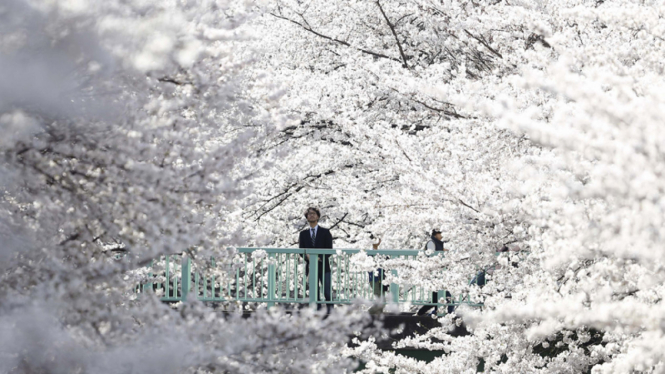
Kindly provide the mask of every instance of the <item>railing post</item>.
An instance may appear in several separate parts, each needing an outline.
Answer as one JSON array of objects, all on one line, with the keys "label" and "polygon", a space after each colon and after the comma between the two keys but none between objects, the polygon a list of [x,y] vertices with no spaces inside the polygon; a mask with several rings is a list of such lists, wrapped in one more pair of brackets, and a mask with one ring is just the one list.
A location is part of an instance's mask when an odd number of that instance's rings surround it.
[{"label": "railing post", "polygon": [[276,276],[275,265],[274,261],[276,256],[275,253],[269,253],[269,260],[270,258],[268,269],[268,300],[267,304],[268,308],[274,306],[275,302],[273,301],[275,298],[275,290]]},{"label": "railing post", "polygon": [[[438,290],[436,291],[437,295],[436,305],[437,315],[440,316],[445,316],[447,313],[448,309],[448,305],[445,306],[445,307],[441,305],[440,300],[443,298],[447,305],[448,302],[452,302],[452,297],[450,301],[446,296],[446,290]],[[445,251],[439,253],[435,253],[436,256],[440,256],[445,258]],[[449,269],[445,268],[444,272],[448,270]]]},{"label": "railing post", "polygon": [[169,255],[165,255],[165,288],[164,286],[165,292],[164,297],[167,298],[171,297],[170,296],[170,286],[169,261]]},{"label": "railing post", "polygon": [[[390,286],[391,298],[393,303],[398,303],[399,301],[399,287],[397,283],[391,282]],[[395,277],[397,276],[397,270],[391,270],[391,274]]]},{"label": "railing post", "polygon": [[310,307],[315,307],[318,300],[318,254],[309,254],[309,301]]},{"label": "railing post", "polygon": [[150,290],[154,292],[155,288],[154,277],[153,271],[154,267],[154,261],[151,261],[150,265],[149,265],[151,270],[150,271],[148,275],[148,276],[150,280],[149,284],[150,286]]},{"label": "railing post", "polygon": [[186,302],[190,286],[190,257],[186,257],[182,259],[181,274],[181,288],[182,286],[181,301]]},{"label": "railing post", "polygon": [[[145,282],[147,283],[143,285],[142,289],[142,293],[145,293],[148,289],[148,285],[150,286],[149,289],[152,291],[154,287],[154,283],[152,282]],[[150,265],[145,266],[152,270],[148,272],[148,279],[151,280],[152,280],[153,275],[152,272],[153,265],[153,261],[151,261]]]},{"label": "railing post", "polygon": [[[438,290],[437,293],[437,298],[436,302],[437,308],[437,315],[441,316],[442,315],[447,315],[448,305],[445,306],[441,305],[440,301],[443,297],[446,303],[448,303],[448,301],[446,297],[445,296],[445,290]],[[443,308],[443,313],[442,311]]]}]

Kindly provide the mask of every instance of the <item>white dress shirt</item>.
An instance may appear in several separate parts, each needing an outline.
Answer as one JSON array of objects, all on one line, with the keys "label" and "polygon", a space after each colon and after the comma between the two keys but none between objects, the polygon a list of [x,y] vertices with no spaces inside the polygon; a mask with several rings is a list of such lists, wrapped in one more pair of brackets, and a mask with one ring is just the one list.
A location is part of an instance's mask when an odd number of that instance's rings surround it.
[{"label": "white dress shirt", "polygon": [[310,237],[312,237],[312,229],[314,230],[314,237],[317,237],[318,231],[318,223],[314,228],[310,227],[309,234],[310,232]]}]

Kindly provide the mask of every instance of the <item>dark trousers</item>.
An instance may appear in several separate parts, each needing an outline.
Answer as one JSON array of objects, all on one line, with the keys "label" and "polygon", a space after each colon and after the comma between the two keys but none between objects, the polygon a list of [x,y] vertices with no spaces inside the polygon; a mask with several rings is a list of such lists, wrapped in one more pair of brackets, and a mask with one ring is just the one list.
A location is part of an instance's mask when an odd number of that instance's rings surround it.
[{"label": "dark trousers", "polygon": [[[331,279],[331,272],[322,272],[320,267],[317,272],[318,283],[319,291],[321,286],[323,288],[325,300],[332,301],[331,293],[331,286],[332,288]],[[306,268],[306,276],[308,280],[306,288],[309,288],[309,265]],[[332,309],[332,304],[326,304],[327,313],[330,313]],[[317,292],[316,300],[321,302],[320,296],[320,292]],[[317,310],[320,310],[322,308],[322,304],[317,303]]]},{"label": "dark trousers", "polygon": [[[417,313],[417,315],[424,315],[429,309],[433,307],[434,311],[435,315],[438,311],[438,307],[435,305],[423,305],[425,306],[421,307]],[[445,291],[445,298],[447,303],[448,303],[452,301],[452,295],[447,291]],[[432,292],[432,302],[434,303],[438,303],[438,292]],[[447,308],[447,312],[451,314],[454,310],[454,305],[449,305]]]}]

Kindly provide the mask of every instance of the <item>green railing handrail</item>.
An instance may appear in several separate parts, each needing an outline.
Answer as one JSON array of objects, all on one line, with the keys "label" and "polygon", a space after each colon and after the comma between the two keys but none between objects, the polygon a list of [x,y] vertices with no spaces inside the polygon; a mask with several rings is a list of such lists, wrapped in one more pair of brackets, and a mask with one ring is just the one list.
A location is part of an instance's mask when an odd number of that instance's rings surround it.
[{"label": "green railing handrail", "polygon": [[[335,254],[339,251],[350,254],[356,254],[364,251],[369,255],[387,255],[392,256],[417,255],[425,250],[386,249],[376,250],[352,249],[326,249],[314,248],[316,249],[308,248],[280,248],[244,247],[235,249],[240,253],[250,253],[259,250],[263,250],[269,253],[286,253],[309,254]],[[434,255],[438,254],[442,254],[445,252],[435,252]]]},{"label": "green railing handrail", "polygon": [[[349,256],[363,251],[372,256],[381,255],[391,257],[417,257],[423,250],[388,249],[374,250],[348,249],[258,248],[236,248],[236,253],[245,255],[236,269],[235,278],[227,276],[227,283],[217,285],[215,276],[207,277],[198,271],[192,272],[192,265],[189,257],[183,257],[179,265],[170,259],[177,259],[180,255],[165,256],[164,263],[165,283],[152,282],[138,287],[138,291],[152,289],[163,289],[162,301],[186,301],[193,288],[197,298],[203,301],[237,301],[266,303],[269,307],[277,303],[307,303],[313,306],[317,304],[349,304],[353,298],[374,296],[367,293],[367,288],[369,283],[368,272],[350,269]],[[431,303],[430,292],[438,292],[438,300],[444,299],[446,291],[429,290],[424,293],[424,288],[420,286],[420,296],[416,298],[417,286],[411,286],[405,293],[404,300],[400,300],[400,286],[392,282],[389,286],[389,293],[381,293],[393,303],[408,302],[417,305],[437,305],[441,310],[451,305],[467,304],[473,306],[482,306],[482,303],[474,303],[460,295],[458,301],[449,300],[445,303]],[[337,300],[319,300],[318,269],[318,255],[337,255],[335,263]],[[258,250],[266,251],[267,257],[249,260],[250,254]],[[303,259],[305,255],[309,255],[309,279],[306,280]],[[176,269],[180,265],[180,286],[177,277],[170,279],[172,265]],[[332,296],[334,282],[332,278],[329,287]],[[429,255],[445,255],[442,251]],[[397,270],[391,270],[392,275],[397,275]],[[150,270],[149,277],[153,277],[154,271]],[[255,262],[261,263],[257,269]],[[407,299],[411,291],[411,300]],[[270,261],[265,263],[266,258]]]}]

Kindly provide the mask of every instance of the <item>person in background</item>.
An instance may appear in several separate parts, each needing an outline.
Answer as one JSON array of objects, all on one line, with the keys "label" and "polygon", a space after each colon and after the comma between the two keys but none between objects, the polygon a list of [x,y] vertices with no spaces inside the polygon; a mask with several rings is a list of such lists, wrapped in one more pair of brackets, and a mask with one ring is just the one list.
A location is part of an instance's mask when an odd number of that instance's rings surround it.
[{"label": "person in background", "polygon": [[[426,251],[432,251],[436,252],[439,251],[443,252],[448,250],[444,248],[444,243],[442,240],[442,232],[436,229],[433,229],[431,235],[430,240],[426,243],[425,248]],[[417,315],[421,316],[426,314],[430,310],[428,309],[434,308],[432,314],[436,314],[438,311],[438,307],[434,304],[428,304],[430,305],[425,305],[418,310]],[[438,303],[438,292],[432,292],[432,303]],[[452,295],[447,291],[445,291],[445,296],[449,303],[452,299]],[[454,306],[450,305],[448,307],[448,313],[452,313],[454,310]]]},{"label": "person in background", "polygon": [[438,230],[434,229],[433,228],[431,235],[430,240],[426,243],[425,250],[436,251],[446,251],[448,250],[444,248],[444,244],[445,244],[442,240],[442,232]]},{"label": "person in background", "polygon": [[[300,232],[299,239],[299,248],[308,248],[333,249],[333,239],[330,230],[319,226],[318,222],[321,216],[320,210],[314,207],[309,207],[304,214],[310,227]],[[318,255],[318,281],[319,287],[323,287],[324,296],[327,301],[332,301],[331,294],[331,269],[329,261],[330,255]],[[306,269],[306,276],[309,277],[309,255],[305,255]],[[329,314],[332,308],[332,304],[326,304],[327,312]],[[321,310],[321,304],[317,303],[317,310]],[[321,301],[319,293],[317,300]]]},{"label": "person in background", "polygon": [[[369,272],[369,281],[373,289],[373,293],[377,299],[381,301],[370,308],[369,313],[372,314],[379,314],[382,312],[385,305],[381,299],[382,297],[383,289],[382,282],[384,278],[384,274],[383,269],[379,268],[375,271]],[[381,239],[379,238],[378,242],[372,244],[373,250],[378,250],[378,248],[381,243]],[[372,239],[374,238],[372,234]]]}]

